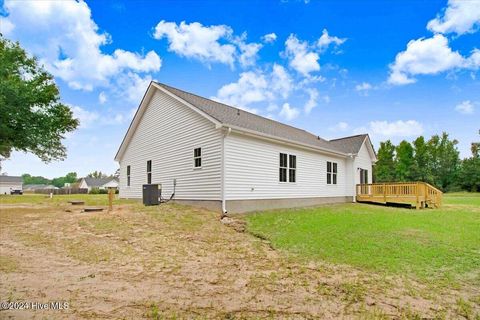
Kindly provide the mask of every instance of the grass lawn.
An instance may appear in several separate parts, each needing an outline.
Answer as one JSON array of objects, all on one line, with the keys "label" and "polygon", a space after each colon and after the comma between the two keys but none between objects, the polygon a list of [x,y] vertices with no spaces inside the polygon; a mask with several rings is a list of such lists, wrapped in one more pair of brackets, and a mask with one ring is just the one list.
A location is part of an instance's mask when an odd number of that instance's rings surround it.
[{"label": "grass lawn", "polygon": [[[242,216],[234,221],[243,225],[239,219],[247,218],[249,229],[270,239],[270,243],[220,222],[218,213],[172,203],[146,207],[137,201],[115,200],[113,211],[82,212],[83,206],[72,206],[66,202],[73,199],[85,200],[87,206],[107,206],[107,195],[77,195],[55,196],[51,199],[42,195],[0,196],[0,298],[9,301],[69,301],[69,308],[65,310],[0,310],[0,319],[146,319],[448,319],[453,318],[480,319],[480,283],[478,275],[480,239],[480,207],[467,203],[476,203],[468,194],[459,194],[447,198],[444,209],[419,211],[358,204],[346,204],[305,209],[270,212]],[[432,286],[411,276],[413,271],[415,275],[434,275],[432,279],[459,274],[466,280],[457,284],[442,282],[442,286]],[[391,271],[388,276],[375,270]]]},{"label": "grass lawn", "polygon": [[328,262],[345,264],[364,269],[397,274],[411,274],[423,280],[454,282],[458,280],[471,281],[480,285],[480,194],[456,193],[444,195],[444,205],[441,209],[429,210],[416,210],[361,204],[336,205],[294,210],[282,210],[251,214],[246,216],[248,231],[270,241],[274,247],[310,260],[320,259]]},{"label": "grass lawn", "polygon": [[[56,206],[67,203],[68,201],[75,200],[80,200],[85,201],[85,205],[108,206],[108,194],[83,194],[61,195],[54,195],[51,200],[48,195],[42,194],[25,194],[23,195],[0,195],[0,204],[24,204],[35,205]],[[119,199],[115,199],[113,204],[125,204],[139,202],[134,200]],[[118,198],[118,195],[115,196]]]}]

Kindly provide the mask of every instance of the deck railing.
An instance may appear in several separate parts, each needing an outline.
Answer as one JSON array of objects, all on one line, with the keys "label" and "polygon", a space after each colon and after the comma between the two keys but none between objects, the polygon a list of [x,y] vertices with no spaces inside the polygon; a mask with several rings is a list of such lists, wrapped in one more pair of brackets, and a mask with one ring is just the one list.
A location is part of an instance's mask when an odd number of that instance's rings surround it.
[{"label": "deck railing", "polygon": [[363,201],[385,203],[409,203],[416,206],[416,208],[435,207],[441,206],[442,200],[442,192],[438,189],[427,183],[423,182],[403,182],[399,183],[383,183],[361,184],[357,184],[356,189],[357,201]]}]

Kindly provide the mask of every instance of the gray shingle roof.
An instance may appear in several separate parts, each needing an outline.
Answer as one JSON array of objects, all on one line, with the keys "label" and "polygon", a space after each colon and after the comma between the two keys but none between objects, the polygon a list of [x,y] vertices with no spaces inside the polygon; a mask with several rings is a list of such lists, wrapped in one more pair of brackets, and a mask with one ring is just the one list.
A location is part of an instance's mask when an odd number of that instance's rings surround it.
[{"label": "gray shingle roof", "polygon": [[336,146],[338,149],[343,150],[344,153],[353,153],[353,154],[357,153],[360,149],[365,139],[368,135],[366,134],[359,134],[361,135],[350,136],[332,140],[328,141],[333,145]]},{"label": "gray shingle roof", "polygon": [[118,181],[114,178],[108,177],[110,178],[96,178],[84,177],[85,181],[89,187],[98,187],[102,186],[107,183],[113,180],[114,180]]},{"label": "gray shingle roof", "polygon": [[23,183],[23,181],[22,177],[18,176],[12,176],[0,175],[0,182],[11,183]]},{"label": "gray shingle roof", "polygon": [[156,82],[156,84],[202,111],[223,124],[235,126],[276,137],[286,139],[311,146],[328,150],[335,152],[356,154],[359,150],[367,134],[356,136],[337,139],[329,141],[319,137],[302,129],[297,128],[230,106],[166,85],[162,83]]}]

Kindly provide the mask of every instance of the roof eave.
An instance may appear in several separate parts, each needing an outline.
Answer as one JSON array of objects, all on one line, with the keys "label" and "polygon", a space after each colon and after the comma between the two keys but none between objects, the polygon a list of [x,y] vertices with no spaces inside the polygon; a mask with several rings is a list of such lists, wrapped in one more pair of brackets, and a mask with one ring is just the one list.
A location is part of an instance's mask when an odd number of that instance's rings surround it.
[{"label": "roof eave", "polygon": [[346,157],[350,156],[346,153],[324,148],[302,143],[292,140],[259,132],[254,130],[251,130],[236,126],[235,125],[223,124],[222,127],[227,128],[231,128],[235,132],[244,134],[255,137],[259,137],[268,140],[272,140],[277,142],[284,143],[294,146],[300,147],[318,152],[320,152],[342,157]]}]

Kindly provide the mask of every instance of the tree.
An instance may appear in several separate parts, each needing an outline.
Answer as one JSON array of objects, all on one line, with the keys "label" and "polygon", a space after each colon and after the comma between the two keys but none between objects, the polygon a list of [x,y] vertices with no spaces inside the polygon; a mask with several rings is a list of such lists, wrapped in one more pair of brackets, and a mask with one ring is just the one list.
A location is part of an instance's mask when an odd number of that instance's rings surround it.
[{"label": "tree", "polygon": [[432,181],[430,164],[431,164],[429,149],[424,137],[421,136],[414,140],[413,144],[414,150],[413,162],[412,173],[412,180],[427,182],[431,183]]},{"label": "tree", "polygon": [[390,182],[395,181],[395,174],[394,176],[395,164],[394,160],[395,154],[395,146],[389,140],[380,143],[380,148],[378,149],[377,160],[374,167],[375,182]]},{"label": "tree", "polygon": [[472,157],[465,159],[461,162],[461,167],[460,171],[458,175],[458,184],[462,189],[474,192],[480,191],[480,143],[476,142],[472,142],[471,147]]},{"label": "tree", "polygon": [[87,177],[94,178],[105,178],[110,177],[106,174],[105,174],[100,171],[95,171],[93,172],[88,174]]},{"label": "tree", "polygon": [[408,141],[404,140],[396,147],[396,159],[395,176],[397,181],[412,181],[413,166],[414,162],[413,156],[414,150],[411,144]]},{"label": "tree", "polygon": [[41,176],[32,176],[29,174],[23,174],[22,176],[23,184],[50,184],[51,182],[52,181],[48,179]]},{"label": "tree", "polygon": [[445,191],[456,181],[460,162],[459,157],[459,153],[456,146],[459,142],[456,140],[450,140],[447,133],[443,131],[442,136],[434,135],[428,142],[428,148],[432,158],[431,160],[432,180],[433,184]]},{"label": "tree", "polygon": [[0,33],[0,157],[8,158],[13,150],[31,152],[45,162],[64,159],[66,155],[66,149],[62,142],[65,133],[75,130],[79,124],[78,120],[73,118],[73,114],[69,107],[59,102],[60,98],[58,89],[54,82],[53,77],[42,67],[38,65],[36,58],[29,57],[18,43],[14,43],[6,39]]},{"label": "tree", "polygon": [[65,183],[73,183],[77,181],[77,173],[75,172],[70,172],[65,176],[52,179],[52,184],[59,188],[64,187]]}]

